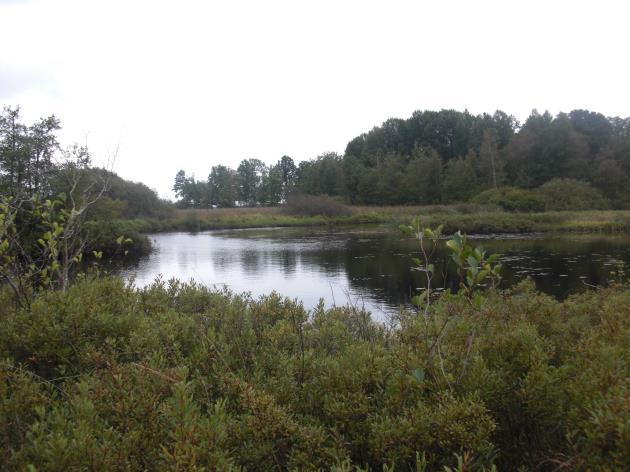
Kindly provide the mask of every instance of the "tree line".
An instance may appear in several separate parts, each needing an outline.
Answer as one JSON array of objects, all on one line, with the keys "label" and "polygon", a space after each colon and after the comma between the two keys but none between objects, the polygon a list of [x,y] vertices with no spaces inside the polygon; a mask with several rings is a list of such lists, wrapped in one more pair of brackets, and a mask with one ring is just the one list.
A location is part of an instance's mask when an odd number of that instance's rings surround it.
[{"label": "tree line", "polygon": [[30,124],[23,122],[20,107],[4,107],[0,115],[0,196],[11,197],[14,201],[27,200],[37,195],[40,198],[55,198],[61,195],[84,199],[100,194],[89,210],[91,219],[101,219],[151,217],[159,217],[167,215],[171,210],[172,204],[159,198],[156,192],[141,183],[127,181],[107,169],[92,167],[91,156],[87,146],[75,145],[61,146],[56,135],[61,128],[61,121],[54,115],[40,119]]},{"label": "tree line", "polygon": [[234,206],[239,205],[278,205],[292,189],[308,194],[336,196],[352,204],[435,204],[467,201],[486,190],[507,187],[534,189],[553,180],[568,179],[587,184],[616,207],[630,206],[630,118],[609,117],[587,110],[575,110],[553,116],[547,112],[541,114],[534,110],[523,124],[503,111],[473,115],[466,111],[442,110],[438,111],[416,111],[409,119],[391,119],[350,141],[343,155],[326,153],[296,166],[291,158],[284,156],[276,165],[268,166],[256,159],[243,160],[236,170],[221,165],[213,167],[206,181],[196,181],[179,171],[174,188],[182,207]]},{"label": "tree line", "polygon": [[257,159],[243,159],[236,170],[223,165],[213,166],[207,180],[197,180],[193,177],[187,177],[183,169],[176,174],[173,190],[179,199],[178,203],[180,207],[189,208],[246,206],[262,205],[267,206],[274,206],[283,202],[290,191],[294,188],[297,181],[297,168],[292,158],[284,156],[274,165],[269,166]]}]

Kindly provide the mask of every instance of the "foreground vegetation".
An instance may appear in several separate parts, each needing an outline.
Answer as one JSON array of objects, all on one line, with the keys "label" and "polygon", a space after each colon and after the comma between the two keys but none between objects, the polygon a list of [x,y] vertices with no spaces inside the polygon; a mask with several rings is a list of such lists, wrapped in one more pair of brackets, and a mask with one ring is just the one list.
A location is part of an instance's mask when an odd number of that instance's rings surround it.
[{"label": "foreground vegetation", "polygon": [[63,291],[45,291],[27,308],[16,309],[7,290],[0,295],[0,425],[1,469],[88,470],[284,470],[288,469],[381,470],[443,470],[444,466],[462,470],[518,469],[561,470],[621,470],[630,460],[630,290],[625,286],[590,291],[559,302],[535,291],[528,282],[506,292],[489,291],[475,307],[462,295],[446,295],[432,305],[432,317],[403,313],[386,326],[371,322],[369,315],[356,307],[320,308],[309,314],[299,303],[273,294],[256,300],[191,284],[158,281],[145,289],[136,289],[115,278],[84,278]]}]

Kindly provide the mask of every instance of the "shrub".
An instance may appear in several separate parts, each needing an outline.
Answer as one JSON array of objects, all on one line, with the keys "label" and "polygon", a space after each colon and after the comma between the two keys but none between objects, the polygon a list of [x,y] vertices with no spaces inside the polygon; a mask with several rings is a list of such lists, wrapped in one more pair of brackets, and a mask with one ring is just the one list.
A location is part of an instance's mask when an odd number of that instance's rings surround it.
[{"label": "shrub", "polygon": [[[141,220],[123,220],[117,219],[106,221],[89,221],[84,225],[88,235],[88,244],[85,250],[89,257],[91,251],[102,251],[105,256],[122,256],[127,250],[131,255],[138,256],[149,253],[151,249],[151,245],[147,236],[142,233],[144,230]],[[122,235],[124,243],[119,244],[118,241]]]},{"label": "shrub", "polygon": [[[145,289],[136,289],[115,278],[80,279],[65,292],[46,291],[28,308],[0,302],[0,470],[240,470],[410,470],[490,470],[495,463],[502,470],[623,470],[630,459],[630,290],[624,285],[576,295],[562,303],[534,291],[532,282],[504,292],[488,291],[478,309],[461,295],[444,295],[432,305],[431,318],[401,312],[396,328],[386,328],[355,307],[318,308],[309,315],[301,304],[274,294],[256,299],[185,283],[158,281]],[[441,337],[439,354],[429,340]],[[0,288],[0,301],[6,301],[5,289]]]},{"label": "shrub", "polygon": [[609,208],[609,203],[605,197],[596,189],[586,182],[572,179],[553,179],[540,187],[538,191],[546,200],[545,210],[560,211],[596,210]]},{"label": "shrub", "polygon": [[471,202],[476,204],[495,205],[500,207],[507,211],[514,212],[537,212],[544,211],[547,205],[547,201],[546,197],[532,190],[524,189],[513,187],[500,187],[502,188],[490,189],[482,192],[473,198]]}]

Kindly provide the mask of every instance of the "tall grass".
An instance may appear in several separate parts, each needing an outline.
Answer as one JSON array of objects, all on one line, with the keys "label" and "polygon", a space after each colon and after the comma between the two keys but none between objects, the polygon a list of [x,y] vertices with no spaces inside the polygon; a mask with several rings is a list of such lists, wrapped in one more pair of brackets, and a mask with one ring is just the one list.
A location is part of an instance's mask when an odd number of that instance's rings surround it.
[{"label": "tall grass", "polygon": [[444,223],[447,232],[453,232],[459,229],[467,233],[485,233],[560,232],[622,232],[630,230],[630,211],[619,210],[566,212],[514,213],[505,212],[492,207],[463,204],[465,205],[409,207],[405,206],[381,207],[349,206],[343,209],[342,214],[326,215],[317,214],[309,216],[288,214],[282,207],[264,208],[247,208],[188,210],[178,210],[174,218],[166,220],[131,220],[134,228],[142,232],[179,231],[198,231],[202,230],[259,227],[371,224],[385,224],[394,227],[399,224],[408,222],[412,217],[419,216],[428,224],[435,225]]}]

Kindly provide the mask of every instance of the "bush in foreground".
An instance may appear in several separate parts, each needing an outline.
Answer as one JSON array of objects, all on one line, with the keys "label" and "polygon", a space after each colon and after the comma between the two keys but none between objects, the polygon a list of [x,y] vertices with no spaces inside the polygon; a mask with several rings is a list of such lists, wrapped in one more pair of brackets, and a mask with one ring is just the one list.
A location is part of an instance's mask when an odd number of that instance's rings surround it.
[{"label": "bush in foreground", "polygon": [[[0,428],[0,470],[26,469],[29,464],[40,470],[238,470],[384,470],[440,470],[460,464],[460,470],[518,469],[621,470],[630,460],[630,291],[623,287],[587,292],[560,303],[524,284],[508,292],[487,292],[480,309],[474,309],[459,295],[444,296],[436,303],[431,318],[402,313],[393,329],[372,322],[368,313],[350,307],[305,311],[300,304],[274,294],[255,300],[190,284],[157,282],[144,290],[132,289],[116,278],[77,281],[65,292],[45,292],[27,309],[14,309],[6,292],[0,292]],[[477,333],[471,343],[471,328]]]}]

